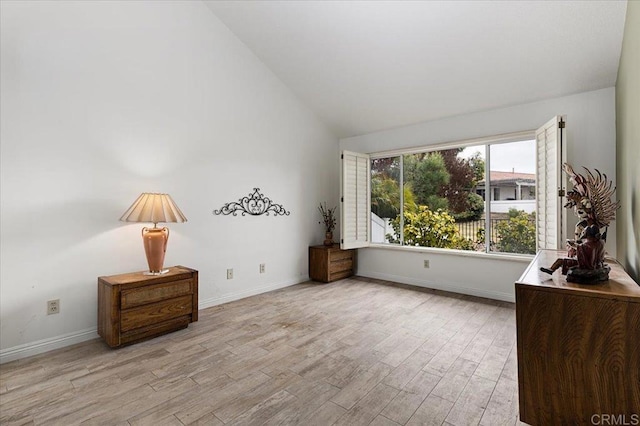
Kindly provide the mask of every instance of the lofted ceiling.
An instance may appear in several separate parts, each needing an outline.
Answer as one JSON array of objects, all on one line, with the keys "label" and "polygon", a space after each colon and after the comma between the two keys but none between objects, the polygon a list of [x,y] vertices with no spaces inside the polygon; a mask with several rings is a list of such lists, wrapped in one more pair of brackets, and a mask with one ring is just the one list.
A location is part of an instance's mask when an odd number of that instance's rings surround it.
[{"label": "lofted ceiling", "polygon": [[204,1],[214,14],[329,126],[338,137],[347,137],[439,118],[495,108],[608,87],[615,85],[624,29],[626,1],[524,1]]}]

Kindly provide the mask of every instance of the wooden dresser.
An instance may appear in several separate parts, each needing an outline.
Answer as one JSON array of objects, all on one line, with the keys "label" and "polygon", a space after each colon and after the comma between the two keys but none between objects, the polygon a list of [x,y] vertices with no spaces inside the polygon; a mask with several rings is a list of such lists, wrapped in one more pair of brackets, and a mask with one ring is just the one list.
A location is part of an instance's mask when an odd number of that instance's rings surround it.
[{"label": "wooden dresser", "polygon": [[111,348],[136,342],[187,327],[189,323],[198,320],[198,271],[181,266],[170,267],[166,274],[154,276],[145,275],[141,272],[102,277],[98,277],[98,333]]},{"label": "wooden dresser", "polygon": [[322,245],[309,247],[309,275],[312,280],[324,282],[331,282],[340,279],[352,276],[355,270],[356,250],[341,250],[339,244],[335,244],[331,246],[326,246]]},{"label": "wooden dresser", "polygon": [[611,267],[610,279],[600,284],[590,285],[568,283],[558,269],[552,276],[539,271],[540,266],[548,267],[557,258],[566,255],[565,251],[543,250],[535,258],[515,285],[516,293],[517,345],[520,420],[532,425],[569,424],[604,424],[602,415],[615,415],[617,420],[626,419],[627,424],[640,416],[640,288],[615,261],[606,260]]}]

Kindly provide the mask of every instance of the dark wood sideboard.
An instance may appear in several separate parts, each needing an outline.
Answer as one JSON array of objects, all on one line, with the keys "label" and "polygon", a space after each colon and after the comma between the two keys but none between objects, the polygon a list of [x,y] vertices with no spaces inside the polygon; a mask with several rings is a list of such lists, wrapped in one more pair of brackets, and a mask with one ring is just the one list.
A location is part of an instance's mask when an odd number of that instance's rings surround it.
[{"label": "dark wood sideboard", "polygon": [[309,247],[309,275],[310,279],[327,283],[352,276],[355,272],[356,262],[356,250],[341,250],[339,244],[335,244],[331,246],[326,246],[322,245]]},{"label": "dark wood sideboard", "polygon": [[198,271],[181,266],[173,266],[166,274],[153,276],[145,275],[141,272],[99,277],[98,282],[98,333],[110,347],[115,347],[140,341],[184,328],[198,319]]},{"label": "dark wood sideboard", "polygon": [[599,284],[585,285],[568,282],[558,269],[552,276],[539,271],[541,266],[549,267],[556,258],[566,255],[564,251],[542,250],[515,284],[516,298],[517,345],[520,420],[532,425],[569,424],[602,424],[602,415],[616,416],[617,421],[624,419],[629,424],[640,415],[640,286],[627,275],[619,264],[612,260],[606,260],[611,267],[610,279]]}]

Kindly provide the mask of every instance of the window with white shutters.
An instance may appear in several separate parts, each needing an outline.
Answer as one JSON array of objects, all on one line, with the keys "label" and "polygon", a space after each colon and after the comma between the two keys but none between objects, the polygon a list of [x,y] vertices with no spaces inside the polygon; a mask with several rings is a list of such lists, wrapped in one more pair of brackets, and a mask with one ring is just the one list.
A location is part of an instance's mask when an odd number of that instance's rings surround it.
[{"label": "window with white shutters", "polygon": [[[561,116],[556,116],[535,132],[527,131],[438,145],[368,154],[343,151],[342,161],[341,248],[346,249],[367,247],[371,244],[430,247],[491,253],[532,254],[537,250],[562,248],[566,232],[566,217],[563,206],[565,182],[562,165],[565,161],[565,119]],[[454,202],[470,198],[484,200],[484,212],[475,206],[471,217],[454,209]],[[475,176],[468,188],[459,184],[450,177],[469,179],[471,170]],[[448,179],[445,186],[437,187],[437,177],[443,174],[442,167],[446,168]],[[444,234],[451,232],[451,226],[455,226],[454,235]]]},{"label": "window with white shutters", "polygon": [[359,248],[368,246],[370,241],[370,157],[365,154],[343,151],[342,156],[342,181],[341,236],[341,248],[346,249]]},{"label": "window with white shutters", "polygon": [[565,150],[563,146],[565,142],[565,122],[562,116],[556,116],[536,131],[536,159],[537,177],[536,198],[537,202],[536,209],[536,240],[538,249],[558,249],[563,247],[563,238],[566,233],[566,229],[562,197],[564,195],[565,179],[562,173],[562,163],[564,162]]}]

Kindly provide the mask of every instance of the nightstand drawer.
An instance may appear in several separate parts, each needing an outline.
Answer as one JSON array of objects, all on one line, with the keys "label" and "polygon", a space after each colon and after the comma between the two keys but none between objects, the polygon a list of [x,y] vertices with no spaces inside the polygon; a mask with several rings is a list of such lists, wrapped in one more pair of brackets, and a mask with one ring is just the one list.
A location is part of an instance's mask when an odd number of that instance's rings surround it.
[{"label": "nightstand drawer", "polygon": [[120,333],[120,344],[125,344],[142,340],[162,334],[173,331],[185,328],[189,325],[190,321],[189,316],[183,316],[148,326]]},{"label": "nightstand drawer", "polygon": [[123,332],[158,323],[192,313],[192,296],[181,297],[144,306],[121,312],[121,320],[120,329]]},{"label": "nightstand drawer", "polygon": [[350,258],[343,259],[336,261],[332,261],[329,266],[329,273],[332,274],[339,272],[352,270],[353,268],[353,262],[351,258],[349,257]]},{"label": "nightstand drawer", "polygon": [[353,271],[351,270],[347,270],[343,271],[337,272],[329,274],[329,281],[333,281],[345,278],[347,278],[353,275]]},{"label": "nightstand drawer", "polygon": [[188,279],[179,281],[158,284],[135,288],[124,290],[121,293],[121,308],[122,310],[151,303],[191,294],[193,293],[193,281]]},{"label": "nightstand drawer", "polygon": [[335,249],[337,250],[331,250],[329,253],[329,257],[331,262],[339,261],[342,260],[347,259],[351,260],[353,256],[353,255],[352,251],[343,250],[339,250]]}]

